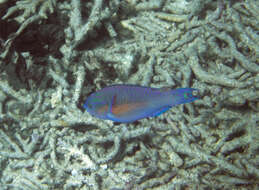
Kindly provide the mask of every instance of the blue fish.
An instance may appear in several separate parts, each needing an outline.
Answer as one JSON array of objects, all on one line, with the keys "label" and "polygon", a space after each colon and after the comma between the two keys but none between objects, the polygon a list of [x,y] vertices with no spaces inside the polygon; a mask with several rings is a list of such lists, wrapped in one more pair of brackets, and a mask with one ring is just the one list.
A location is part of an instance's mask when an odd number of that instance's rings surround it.
[{"label": "blue fish", "polygon": [[141,86],[133,85],[112,85],[104,88],[91,94],[86,100],[83,106],[90,114],[98,118],[111,120],[116,122],[129,123],[141,119],[148,117],[154,117],[159,115],[165,112],[174,106],[181,104],[189,103],[194,101],[198,99],[198,90],[193,88],[180,88],[176,89],[162,88],[153,88]]}]

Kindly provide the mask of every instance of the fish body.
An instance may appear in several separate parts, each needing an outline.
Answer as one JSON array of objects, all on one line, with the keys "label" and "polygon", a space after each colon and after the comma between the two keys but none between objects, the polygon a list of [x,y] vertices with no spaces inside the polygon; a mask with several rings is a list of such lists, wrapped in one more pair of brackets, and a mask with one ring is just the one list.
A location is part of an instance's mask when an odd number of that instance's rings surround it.
[{"label": "fish body", "polygon": [[197,89],[191,88],[165,89],[161,88],[153,88],[141,86],[131,85],[112,85],[104,88],[91,94],[86,100],[83,107],[92,115],[98,118],[111,120],[117,122],[127,123],[131,122],[148,117],[154,117],[159,115],[167,111],[172,107],[180,104],[189,103],[194,101],[198,99],[197,95],[198,91]]}]

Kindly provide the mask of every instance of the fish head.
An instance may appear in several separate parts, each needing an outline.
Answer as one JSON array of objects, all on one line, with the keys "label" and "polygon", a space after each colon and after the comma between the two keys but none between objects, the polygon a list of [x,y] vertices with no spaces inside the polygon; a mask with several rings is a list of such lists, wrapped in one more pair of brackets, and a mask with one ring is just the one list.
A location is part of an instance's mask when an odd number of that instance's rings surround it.
[{"label": "fish head", "polygon": [[179,88],[172,91],[173,106],[181,104],[190,103],[198,99],[200,99],[199,94],[199,93],[198,89],[190,88]]},{"label": "fish head", "polygon": [[191,88],[187,88],[189,89],[185,89],[183,93],[183,99],[185,103],[190,102],[192,102],[200,98],[199,94],[199,90],[197,89]]}]

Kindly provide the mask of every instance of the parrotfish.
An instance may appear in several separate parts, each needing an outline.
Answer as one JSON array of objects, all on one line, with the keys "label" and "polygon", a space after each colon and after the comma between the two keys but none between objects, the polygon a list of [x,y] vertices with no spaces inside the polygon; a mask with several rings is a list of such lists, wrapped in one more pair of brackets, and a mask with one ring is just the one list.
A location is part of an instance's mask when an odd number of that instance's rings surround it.
[{"label": "parrotfish", "polygon": [[90,114],[98,118],[107,120],[111,120],[116,122],[127,123],[133,122],[144,118],[157,116],[165,112],[174,106],[181,104],[189,103],[199,99],[198,94],[198,90],[193,88],[179,88],[175,89],[165,88],[154,88],[142,86],[122,84],[120,85],[115,85],[106,87],[102,89],[91,94],[86,100],[83,106]]}]

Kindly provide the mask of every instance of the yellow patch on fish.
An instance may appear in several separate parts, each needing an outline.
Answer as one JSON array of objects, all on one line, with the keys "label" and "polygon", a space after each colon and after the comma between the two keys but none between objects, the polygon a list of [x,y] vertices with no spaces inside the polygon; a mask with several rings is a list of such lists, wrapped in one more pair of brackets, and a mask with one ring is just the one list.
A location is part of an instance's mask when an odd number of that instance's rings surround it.
[{"label": "yellow patch on fish", "polygon": [[143,106],[144,105],[143,101],[142,103],[129,103],[125,104],[115,105],[112,106],[112,111],[111,109],[112,114],[119,116],[123,115],[131,111],[135,111],[133,110]]}]

